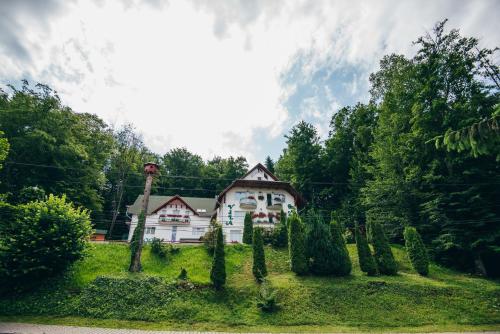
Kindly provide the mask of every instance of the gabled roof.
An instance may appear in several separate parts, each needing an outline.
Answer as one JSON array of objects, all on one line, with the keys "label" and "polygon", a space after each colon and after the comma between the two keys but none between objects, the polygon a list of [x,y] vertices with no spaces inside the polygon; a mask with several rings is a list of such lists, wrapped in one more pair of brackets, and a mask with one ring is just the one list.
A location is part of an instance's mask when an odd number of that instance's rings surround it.
[{"label": "gabled roof", "polygon": [[278,181],[278,178],[272,173],[263,165],[260,163],[259,163],[252,168],[244,175],[239,179],[243,179],[250,174],[251,174],[251,172],[258,168],[263,170],[265,173],[269,174],[269,175],[274,181]]},{"label": "gabled roof", "polygon": [[[148,211],[147,215],[149,215],[157,211],[170,202],[175,199],[178,199],[185,203],[191,210],[201,217],[208,217],[212,215],[216,202],[215,198],[182,197],[178,195],[172,196],[163,196],[151,195],[149,200]],[[129,214],[140,214],[142,203],[143,195],[139,195],[133,204],[127,210]],[[198,212],[198,210],[205,210],[205,212]]]}]

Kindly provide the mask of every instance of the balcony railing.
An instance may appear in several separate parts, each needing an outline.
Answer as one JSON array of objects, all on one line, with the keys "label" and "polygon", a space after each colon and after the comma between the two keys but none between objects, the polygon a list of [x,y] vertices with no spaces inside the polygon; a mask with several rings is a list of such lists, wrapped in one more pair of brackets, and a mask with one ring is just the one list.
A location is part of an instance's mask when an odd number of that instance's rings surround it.
[{"label": "balcony railing", "polygon": [[180,215],[169,214],[165,215],[160,215],[159,219],[159,223],[170,224],[188,224],[190,223],[190,219],[188,215]]},{"label": "balcony railing", "polygon": [[247,209],[256,209],[257,207],[257,203],[256,199],[252,196],[248,197],[242,198],[240,200],[240,208]]}]

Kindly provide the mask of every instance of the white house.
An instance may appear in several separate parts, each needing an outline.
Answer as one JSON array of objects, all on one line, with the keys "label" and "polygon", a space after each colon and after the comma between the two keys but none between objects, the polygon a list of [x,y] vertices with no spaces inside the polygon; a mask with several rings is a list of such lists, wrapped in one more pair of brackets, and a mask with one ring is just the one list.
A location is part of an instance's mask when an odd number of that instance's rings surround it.
[{"label": "white house", "polygon": [[[244,222],[244,217],[247,212],[251,212],[254,225],[272,229],[279,221],[281,209],[288,214],[298,206],[302,204],[302,198],[289,183],[280,181],[265,167],[260,163],[251,169],[241,178],[234,181],[215,198],[202,198],[171,196],[151,196],[146,221],[145,239],[160,238],[166,241],[177,242],[188,241],[200,238],[208,229],[210,219],[216,219],[222,226],[226,242],[241,242]],[[134,230],[137,225],[138,218],[141,208],[142,198],[141,194],[127,212],[132,215],[128,240],[130,241]]]},{"label": "white house", "polygon": [[254,226],[260,226],[266,228],[273,228],[279,221],[281,209],[288,215],[302,203],[302,198],[292,186],[287,182],[280,181],[265,167],[260,163],[251,169],[242,177],[234,181],[218,195],[215,207],[216,211],[214,216],[222,225],[226,240],[229,242],[241,242],[244,223],[244,217],[247,212],[251,213]]},{"label": "white house", "polygon": [[[180,242],[199,238],[204,235],[208,228],[210,220],[214,213],[214,209],[216,200],[213,198],[203,198],[172,196],[158,196],[152,195],[149,200],[148,211],[146,218],[144,239],[149,240],[156,238],[171,242]],[[143,195],[139,195],[133,205],[128,208],[128,213],[132,215],[128,239],[130,241],[138,222],[138,217],[141,211]]]}]

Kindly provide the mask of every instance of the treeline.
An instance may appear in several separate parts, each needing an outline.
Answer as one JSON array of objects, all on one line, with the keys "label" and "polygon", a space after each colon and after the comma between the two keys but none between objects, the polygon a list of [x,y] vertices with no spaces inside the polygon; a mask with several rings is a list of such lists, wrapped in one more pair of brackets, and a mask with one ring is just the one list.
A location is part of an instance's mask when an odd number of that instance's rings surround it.
[{"label": "treeline", "polygon": [[498,122],[500,118],[499,68],[490,61],[493,50],[479,49],[477,39],[461,37],[457,30],[445,31],[445,21],[437,24],[432,33],[418,39],[414,44],[418,49],[416,55],[409,59],[400,55],[387,55],[381,61],[379,70],[370,76],[370,102],[343,108],[331,118],[329,137],[321,143],[315,128],[306,122],[298,123],[287,136],[287,146],[275,166],[278,178],[290,181],[307,200],[309,206],[323,209],[326,220],[332,210],[334,218],[352,231],[356,223],[363,227],[368,221],[382,223],[392,242],[403,243],[403,231],[406,226],[416,227],[434,258],[441,263],[462,269],[498,275],[500,259],[500,172],[500,139]]},{"label": "treeline", "polygon": [[214,158],[207,161],[183,148],[176,148],[161,156],[150,151],[145,145],[141,137],[130,124],[116,129],[111,127],[96,115],[76,112],[63,105],[55,92],[46,85],[38,84],[33,88],[26,80],[20,89],[10,86],[11,94],[0,90],[0,162],[3,166],[0,170],[0,200],[13,204],[26,203],[32,200],[44,198],[47,194],[66,195],[69,200],[90,210],[94,227],[108,230],[112,229],[112,238],[120,238],[128,232],[126,212],[126,205],[132,204],[144,188],[143,162],[154,161],[160,165],[160,173],[154,185],[154,194],[165,195],[180,194],[184,196],[214,197],[233,180],[247,172],[248,165],[245,157]]}]

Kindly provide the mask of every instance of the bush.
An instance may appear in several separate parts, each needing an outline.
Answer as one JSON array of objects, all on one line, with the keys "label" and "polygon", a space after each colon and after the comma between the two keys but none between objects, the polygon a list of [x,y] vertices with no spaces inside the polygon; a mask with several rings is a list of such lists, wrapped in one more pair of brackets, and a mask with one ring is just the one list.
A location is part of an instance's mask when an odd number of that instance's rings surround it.
[{"label": "bush", "polygon": [[278,307],[276,292],[270,285],[266,279],[264,279],[259,289],[259,297],[257,303],[257,307],[263,311],[270,313],[275,311]]},{"label": "bush", "polygon": [[130,251],[130,263],[129,270],[130,272],[133,266],[135,256],[138,250],[139,246],[138,242],[141,234],[144,229],[146,216],[144,212],[142,210],[138,218],[138,223],[135,228],[129,245]]},{"label": "bush", "polygon": [[168,251],[167,247],[161,242],[164,240],[157,238],[153,238],[153,239],[151,242],[151,253],[159,257],[160,258],[166,258]]},{"label": "bush", "polygon": [[61,197],[50,195],[46,201],[32,202],[18,206],[19,213],[16,217],[15,224],[6,224],[0,236],[0,279],[5,284],[15,284],[20,287],[28,285],[64,271],[72,264],[83,257],[92,230],[88,211],[81,208],[75,208],[71,202],[66,201],[65,196]]},{"label": "bush", "polygon": [[289,233],[288,234],[289,241],[288,242],[290,262],[290,266],[292,271],[297,274],[300,275],[306,274],[308,270],[306,254],[305,253],[305,231],[304,225],[296,212],[292,212],[292,213],[288,218]]},{"label": "bush", "polygon": [[286,215],[282,209],[280,215],[280,220],[279,224],[276,225],[273,231],[272,245],[275,247],[279,248],[286,247],[288,243],[288,234],[287,219]]},{"label": "bush", "polygon": [[334,260],[335,265],[333,270],[335,275],[344,276],[349,275],[352,269],[352,266],[348,251],[342,234],[340,225],[336,221],[332,220],[330,224],[330,229],[332,240],[332,244]]},{"label": "bush", "polygon": [[381,274],[392,275],[397,274],[397,264],[394,258],[393,254],[386,236],[384,232],[383,228],[380,223],[372,221],[370,224],[370,229],[372,244],[373,242],[375,260],[377,264],[378,269]]},{"label": "bush", "polygon": [[424,276],[428,275],[429,268],[429,261],[427,252],[424,244],[422,240],[420,235],[414,227],[408,227],[410,226],[404,228],[404,234],[405,244],[408,256],[413,267],[419,274]]},{"label": "bush", "polygon": [[219,290],[224,286],[226,279],[225,261],[224,244],[224,239],[222,231],[222,227],[218,226],[215,232],[216,238],[214,255],[212,265],[210,276],[211,281],[216,289]]},{"label": "bush", "polygon": [[267,270],[265,261],[265,257],[263,241],[262,236],[262,228],[254,228],[253,235],[253,264],[252,271],[254,276],[258,282],[262,282],[262,281],[267,274]]},{"label": "bush", "polygon": [[216,233],[218,226],[218,224],[213,220],[212,220],[209,225],[208,230],[202,238],[205,247],[208,253],[212,256],[213,256],[215,248],[216,240]]},{"label": "bush", "polygon": [[314,274],[319,275],[329,275],[334,274],[335,266],[335,261],[331,233],[328,225],[324,221],[321,215],[312,210],[308,212],[308,228],[306,236],[306,252],[309,263],[309,271]]},{"label": "bush", "polygon": [[185,268],[181,268],[180,274],[179,274],[177,278],[180,280],[186,281],[188,278],[187,270]]},{"label": "bush", "polygon": [[360,229],[356,222],[355,231],[355,236],[359,262],[361,270],[369,276],[373,276],[377,275],[377,268],[375,260],[372,254],[370,249],[365,235]]},{"label": "bush", "polygon": [[244,221],[244,228],[243,233],[242,242],[246,244],[250,244],[252,243],[253,233],[253,223],[250,211],[245,214]]}]

